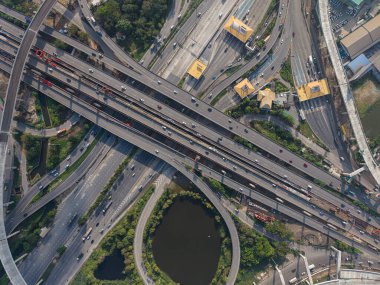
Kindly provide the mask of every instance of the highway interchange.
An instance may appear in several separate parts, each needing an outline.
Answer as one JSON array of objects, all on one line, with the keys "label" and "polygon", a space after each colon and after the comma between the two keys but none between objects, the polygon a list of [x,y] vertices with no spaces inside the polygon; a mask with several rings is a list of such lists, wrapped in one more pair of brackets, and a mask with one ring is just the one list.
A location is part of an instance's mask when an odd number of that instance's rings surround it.
[{"label": "highway interchange", "polygon": [[[42,32],[35,41],[34,37],[42,22],[37,13],[21,42],[10,36],[11,44],[2,42],[1,49],[10,55],[9,63],[1,62],[1,69],[11,74],[8,95],[6,102],[0,137],[3,143],[7,141],[17,92],[20,80],[16,79],[23,77],[24,82],[32,86],[114,134],[160,158],[195,182],[217,208],[225,219],[233,240],[233,264],[229,277],[229,284],[233,284],[237,273],[239,253],[235,227],[215,195],[211,193],[207,186],[185,169],[189,165],[202,170],[203,175],[214,178],[235,189],[321,232],[352,244],[371,255],[373,251],[343,235],[346,230],[339,219],[327,212],[321,217],[319,208],[312,208],[309,204],[287,191],[288,187],[307,189],[311,188],[312,195],[340,206],[341,199],[319,187],[300,174],[296,174],[285,165],[290,165],[297,170],[342,191],[347,190],[339,179],[309,163],[302,158],[284,149],[268,139],[225,115],[182,90],[139,65],[117,47],[115,43],[101,31],[104,41],[127,67],[105,55],[100,56],[106,67],[104,71],[53,47],[44,40],[44,34],[59,38],[75,48],[91,56],[99,57],[97,52],[45,26],[41,27]],[[243,177],[247,181],[272,192],[289,203],[307,211],[318,219],[311,218],[293,209],[266,197],[250,187],[236,182]],[[228,86],[265,57],[264,52],[261,59],[254,58],[231,76],[213,87],[211,93],[216,94]],[[280,31],[279,26],[283,19],[278,19],[272,35],[267,45],[282,53],[277,62],[279,66],[288,50],[279,46],[278,37]],[[56,53],[60,63],[51,71],[47,64],[34,55],[36,49],[42,49],[48,54]],[[270,155],[270,158],[249,150],[233,141],[235,134],[251,142]],[[345,209],[350,209],[353,216],[378,228],[380,222],[376,217],[369,220],[367,214],[357,212],[355,207],[346,202]],[[349,232],[374,247],[378,247],[370,235],[360,234],[358,229],[352,227]],[[0,19],[4,31],[11,35],[19,35],[22,30]],[[122,81],[109,75],[114,68],[128,77],[128,81]],[[54,79],[56,84],[49,88],[40,82],[40,77]],[[113,96],[106,97],[98,92],[99,87],[106,87]],[[55,198],[61,192],[57,190],[40,205]],[[335,231],[325,226],[323,222],[328,222],[341,230]],[[291,20],[287,20],[285,26],[285,31],[290,35]],[[41,13],[49,11],[54,3],[47,4]],[[26,74],[21,75],[25,63],[28,68]],[[12,229],[23,219],[18,212],[19,217]],[[126,119],[133,123],[133,127],[126,125]],[[69,90],[76,90],[80,91],[76,96]],[[229,175],[221,175],[221,170],[226,171]],[[100,102],[102,107],[97,107],[94,102]],[[29,54],[32,44],[35,49]],[[288,41],[281,46],[288,47]],[[273,156],[277,158],[277,162],[272,161]],[[19,67],[11,69],[12,64]],[[73,184],[68,181],[66,187]],[[147,133],[154,134],[150,138]],[[18,51],[15,57],[14,50]],[[171,102],[166,104],[165,99]],[[214,168],[208,167],[213,164]]]}]

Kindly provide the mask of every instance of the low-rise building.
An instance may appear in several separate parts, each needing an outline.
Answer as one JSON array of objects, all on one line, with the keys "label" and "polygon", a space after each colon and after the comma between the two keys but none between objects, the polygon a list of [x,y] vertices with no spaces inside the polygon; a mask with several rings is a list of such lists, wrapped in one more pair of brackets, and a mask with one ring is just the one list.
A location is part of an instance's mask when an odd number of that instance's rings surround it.
[{"label": "low-rise building", "polygon": [[341,40],[341,44],[345,50],[352,59],[356,57],[371,47],[380,42],[380,14],[378,15],[349,34]]},{"label": "low-rise building", "polygon": [[227,21],[227,22],[224,27],[224,29],[240,40],[241,42],[246,43],[247,41],[253,33],[253,29],[248,26],[241,21],[233,16]]},{"label": "low-rise building", "polygon": [[201,77],[207,66],[207,65],[202,62],[201,61],[197,59],[193,63],[189,68],[187,71],[188,74],[194,78],[198,80]]},{"label": "low-rise building", "polygon": [[297,87],[297,93],[299,101],[301,102],[330,94],[330,92],[327,81],[326,79],[322,79],[320,80],[308,83],[304,85]]},{"label": "low-rise building", "polygon": [[361,54],[353,60],[348,64],[347,64],[349,80],[351,81],[359,79],[372,70],[372,64],[368,58],[363,54]]},{"label": "low-rise building", "polygon": [[254,92],[255,90],[253,86],[247,78],[243,80],[236,85],[235,84],[234,89],[241,99],[243,99]]},{"label": "low-rise building", "polygon": [[271,110],[273,102],[276,98],[276,95],[271,89],[267,88],[263,90],[260,90],[258,93],[257,99],[260,103],[260,109],[265,110]]}]

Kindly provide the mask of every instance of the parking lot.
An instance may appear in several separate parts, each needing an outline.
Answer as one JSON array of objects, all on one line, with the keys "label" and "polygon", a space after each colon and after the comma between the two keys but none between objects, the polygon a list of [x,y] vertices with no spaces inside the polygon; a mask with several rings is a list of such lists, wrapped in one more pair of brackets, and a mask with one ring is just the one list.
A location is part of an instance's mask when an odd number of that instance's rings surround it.
[{"label": "parking lot", "polygon": [[355,25],[356,21],[356,15],[358,14],[358,10],[354,9],[355,8],[350,7],[338,0],[331,0],[330,3],[329,11],[329,15],[332,25],[333,30],[334,32],[338,32],[341,28],[345,26],[350,22],[349,28],[347,27],[345,29],[349,31],[351,27]]}]

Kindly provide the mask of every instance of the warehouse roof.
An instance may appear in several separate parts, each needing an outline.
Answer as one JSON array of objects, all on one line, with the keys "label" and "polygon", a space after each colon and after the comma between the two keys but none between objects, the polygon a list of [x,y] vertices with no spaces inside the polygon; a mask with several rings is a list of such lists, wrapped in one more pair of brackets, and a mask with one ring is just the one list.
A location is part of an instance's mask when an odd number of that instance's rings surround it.
[{"label": "warehouse roof", "polygon": [[247,78],[243,80],[236,85],[235,85],[234,89],[239,95],[242,99],[249,95],[249,94],[253,93],[255,89],[254,88],[248,79]]},{"label": "warehouse roof", "polygon": [[234,36],[244,43],[247,41],[252,34],[253,33],[253,29],[252,29],[241,21],[233,16],[227,21],[227,22],[224,27],[225,31],[226,30]]},{"label": "warehouse roof", "polygon": [[199,60],[195,60],[191,66],[189,68],[187,72],[190,75],[196,79],[199,79],[202,75],[207,66],[202,62]]},{"label": "warehouse roof", "polygon": [[322,79],[317,81],[311,82],[301,86],[297,87],[297,91],[298,97],[300,102],[312,99],[330,94],[329,88],[326,79]]},{"label": "warehouse roof", "polygon": [[352,59],[357,56],[361,53],[375,44],[380,41],[380,14],[369,21],[351,33],[341,40],[341,43],[349,54]]}]

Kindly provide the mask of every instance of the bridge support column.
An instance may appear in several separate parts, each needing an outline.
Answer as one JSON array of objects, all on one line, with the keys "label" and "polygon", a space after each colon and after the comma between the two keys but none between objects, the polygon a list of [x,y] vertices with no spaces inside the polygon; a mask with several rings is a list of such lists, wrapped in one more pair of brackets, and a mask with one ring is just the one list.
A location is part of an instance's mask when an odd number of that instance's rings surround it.
[{"label": "bridge support column", "polygon": [[332,246],[330,248],[337,253],[336,258],[336,279],[339,279],[340,278],[341,264],[341,251]]},{"label": "bridge support column", "polygon": [[306,256],[305,256],[301,254],[299,254],[303,259],[305,264],[306,270],[308,276],[309,282],[310,285],[313,285],[313,282],[311,274],[308,263]]},{"label": "bridge support column", "polygon": [[282,285],[286,285],[283,275],[281,271],[278,267],[277,264],[275,267],[277,271],[279,274],[281,282]]}]

